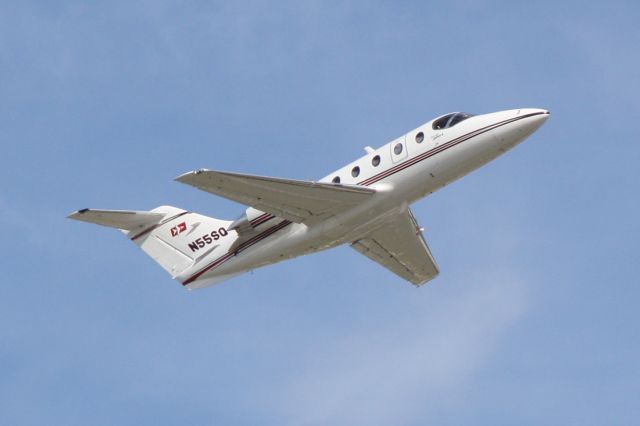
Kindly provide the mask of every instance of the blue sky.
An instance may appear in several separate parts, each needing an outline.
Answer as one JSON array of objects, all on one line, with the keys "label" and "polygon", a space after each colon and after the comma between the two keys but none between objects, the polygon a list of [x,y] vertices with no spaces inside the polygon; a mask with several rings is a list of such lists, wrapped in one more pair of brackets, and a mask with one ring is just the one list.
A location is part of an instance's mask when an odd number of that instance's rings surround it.
[{"label": "blue sky", "polygon": [[[640,388],[638,170],[640,59],[637,3],[462,1],[434,2],[210,2],[206,1],[42,2],[19,1],[0,5],[0,134],[2,138],[0,205],[3,270],[0,303],[0,424],[44,424],[423,425],[638,424]],[[188,293],[118,232],[66,220],[67,213],[82,207],[140,209],[171,204],[220,218],[234,219],[244,207],[173,182],[172,177],[199,167],[314,180],[361,155],[364,145],[379,146],[439,114],[458,110],[480,113],[520,107],[550,108],[552,118],[524,144],[480,170],[413,206],[442,272],[434,282],[417,290],[345,246],[262,269],[209,289]]]}]

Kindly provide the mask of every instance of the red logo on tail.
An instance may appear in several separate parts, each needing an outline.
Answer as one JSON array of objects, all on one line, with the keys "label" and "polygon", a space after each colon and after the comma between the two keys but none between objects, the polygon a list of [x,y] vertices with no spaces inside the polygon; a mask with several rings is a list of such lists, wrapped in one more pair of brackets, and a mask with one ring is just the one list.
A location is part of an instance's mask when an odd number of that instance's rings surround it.
[{"label": "red logo on tail", "polygon": [[183,222],[171,228],[171,236],[174,237],[183,232],[186,231],[187,227],[186,222]]}]

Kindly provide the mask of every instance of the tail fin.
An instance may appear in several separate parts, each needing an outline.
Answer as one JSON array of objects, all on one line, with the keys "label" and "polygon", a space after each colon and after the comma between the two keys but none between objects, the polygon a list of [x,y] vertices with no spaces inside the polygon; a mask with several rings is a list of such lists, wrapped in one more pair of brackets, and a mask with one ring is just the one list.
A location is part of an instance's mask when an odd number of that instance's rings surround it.
[{"label": "tail fin", "polygon": [[[235,237],[230,236],[227,230],[232,222],[216,219],[170,206],[160,206],[148,212],[132,211],[82,209],[71,214],[69,218],[119,229],[123,232],[146,253],[158,263],[174,278],[191,267],[202,258],[215,250],[223,252],[223,248],[229,247]],[[195,231],[201,226],[200,232]]]}]

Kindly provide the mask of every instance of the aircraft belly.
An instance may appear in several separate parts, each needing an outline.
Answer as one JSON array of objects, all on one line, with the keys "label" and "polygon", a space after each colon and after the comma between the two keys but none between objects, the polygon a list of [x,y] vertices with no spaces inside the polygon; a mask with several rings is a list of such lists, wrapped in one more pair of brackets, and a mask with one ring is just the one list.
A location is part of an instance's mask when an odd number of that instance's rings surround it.
[{"label": "aircraft belly", "polygon": [[[281,230],[266,238],[262,241],[232,257],[229,261],[220,266],[215,272],[216,275],[221,274],[225,275],[238,273],[286,260],[310,252],[318,250],[308,250],[308,246],[304,245],[307,225],[290,223]],[[282,223],[282,219],[278,220]]]},{"label": "aircraft belly", "polygon": [[371,203],[365,208],[355,208],[341,215],[332,217],[325,221],[312,226],[307,226],[303,224],[292,224],[287,227],[287,231],[276,237],[272,237],[244,252],[239,254],[220,268],[215,274],[228,274],[237,273],[323,250],[354,241],[362,235],[370,230],[374,223],[383,221],[390,209],[394,211],[398,210],[398,203],[388,204],[387,200],[380,197],[375,203]]}]

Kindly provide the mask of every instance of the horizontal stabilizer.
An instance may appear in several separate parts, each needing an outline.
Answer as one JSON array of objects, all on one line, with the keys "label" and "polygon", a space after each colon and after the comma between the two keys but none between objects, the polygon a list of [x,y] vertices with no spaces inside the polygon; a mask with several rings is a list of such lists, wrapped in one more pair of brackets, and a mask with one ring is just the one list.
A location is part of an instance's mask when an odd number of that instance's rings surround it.
[{"label": "horizontal stabilizer", "polygon": [[81,209],[69,215],[68,218],[100,225],[108,227],[131,231],[147,227],[159,223],[165,217],[165,213],[156,213],[141,211],[105,210]]},{"label": "horizontal stabilizer", "polygon": [[206,170],[199,170],[184,174],[176,178],[177,181],[249,206],[296,223],[306,222],[311,219],[325,218],[355,206],[366,200],[377,191],[373,189],[354,185],[345,185],[268,177],[226,172]]}]

